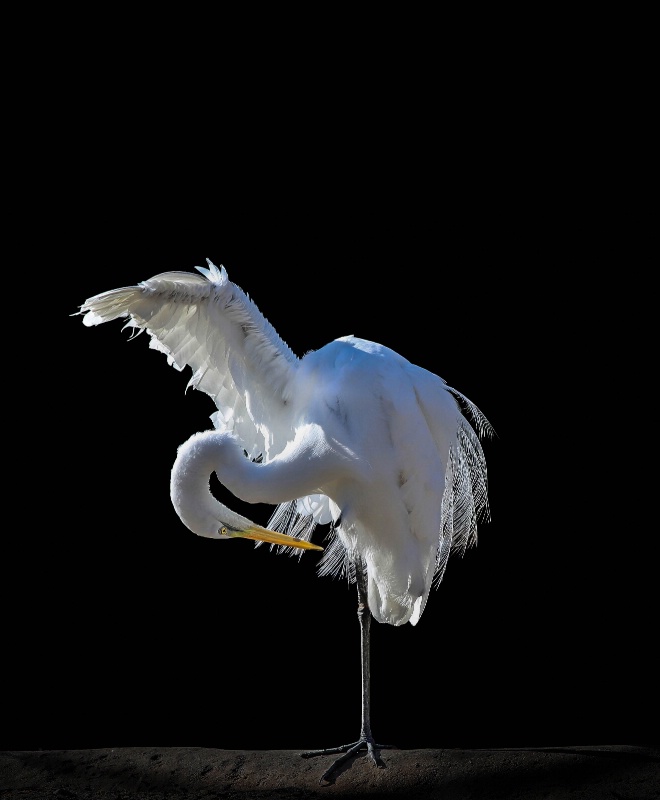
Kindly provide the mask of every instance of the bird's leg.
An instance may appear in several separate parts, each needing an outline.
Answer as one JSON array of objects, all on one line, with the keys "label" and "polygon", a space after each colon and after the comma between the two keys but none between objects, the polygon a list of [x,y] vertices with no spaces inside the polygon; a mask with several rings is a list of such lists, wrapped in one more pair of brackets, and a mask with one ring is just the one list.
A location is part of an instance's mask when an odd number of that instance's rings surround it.
[{"label": "bird's leg", "polygon": [[392,747],[392,745],[377,744],[372,736],[370,720],[370,637],[371,613],[368,606],[367,583],[366,569],[359,558],[355,563],[358,598],[358,617],[361,633],[361,668],[362,690],[362,708],[361,731],[359,741],[338,747],[305,752],[300,755],[305,758],[319,755],[342,753],[321,776],[320,783],[326,782],[332,783],[340,766],[361,750],[366,749],[373,764],[378,767],[386,767],[380,756],[380,750]]}]

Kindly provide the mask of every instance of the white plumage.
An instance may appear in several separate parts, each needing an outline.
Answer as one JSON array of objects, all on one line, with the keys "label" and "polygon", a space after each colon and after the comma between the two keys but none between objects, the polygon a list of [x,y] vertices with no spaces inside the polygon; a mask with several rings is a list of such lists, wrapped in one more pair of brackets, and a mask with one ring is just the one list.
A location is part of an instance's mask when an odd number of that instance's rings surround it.
[{"label": "white plumage", "polygon": [[[136,286],[112,290],[88,299],[80,308],[85,325],[96,325],[122,316],[130,326],[149,333],[151,347],[163,352],[176,369],[192,368],[191,386],[208,394],[218,408],[212,416],[214,430],[195,435],[180,449],[172,475],[172,500],[184,523],[198,534],[226,538],[219,532],[231,513],[209,495],[208,476],[215,469],[221,482],[240,499],[276,505],[268,528],[308,542],[318,524],[330,524],[328,543],[318,565],[321,576],[343,574],[352,582],[364,578],[369,611],[378,622],[396,625],[419,622],[433,585],[441,581],[450,553],[462,553],[476,541],[478,522],[488,518],[487,471],[480,438],[493,430],[477,406],[435,374],[413,364],[387,347],[348,335],[298,359],[246,294],[229,280],[226,270],[209,263],[209,269],[198,267],[200,273],[170,272],[157,275]],[[367,701],[361,742],[382,765],[370,732]]]}]

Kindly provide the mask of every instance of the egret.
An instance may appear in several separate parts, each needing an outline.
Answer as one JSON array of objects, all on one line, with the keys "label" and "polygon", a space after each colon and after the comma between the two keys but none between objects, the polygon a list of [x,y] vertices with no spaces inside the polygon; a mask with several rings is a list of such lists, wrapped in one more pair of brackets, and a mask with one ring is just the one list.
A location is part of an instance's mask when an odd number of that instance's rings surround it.
[{"label": "egret", "polygon": [[[337,754],[320,781],[333,782],[341,765],[363,749],[374,766],[384,767],[381,751],[391,746],[377,743],[372,734],[370,716],[370,619],[395,626],[419,623],[431,591],[442,580],[450,554],[461,554],[477,541],[477,523],[490,519],[486,463],[481,441],[494,430],[477,405],[434,373],[416,365],[385,346],[350,335],[341,337],[299,359],[246,293],[228,278],[227,270],[208,261],[208,267],[196,267],[197,272],[164,272],[133,286],[107,291],[87,299],[76,312],[88,327],[123,317],[135,333],[148,332],[151,347],[166,354],[169,363],[180,371],[189,366],[192,374],[188,385],[209,395],[215,403],[211,429],[196,433],[179,447],[171,473],[170,494],[173,506],[184,525],[197,535],[218,539],[244,537],[278,546],[278,552],[321,551],[317,571],[320,576],[340,576],[356,585],[361,639],[361,726],[359,740],[342,746],[304,752],[303,757]],[[221,483],[242,501],[275,505],[266,529],[231,511],[212,494],[209,481],[214,471]],[[328,526],[324,548],[310,540],[317,526]]]}]

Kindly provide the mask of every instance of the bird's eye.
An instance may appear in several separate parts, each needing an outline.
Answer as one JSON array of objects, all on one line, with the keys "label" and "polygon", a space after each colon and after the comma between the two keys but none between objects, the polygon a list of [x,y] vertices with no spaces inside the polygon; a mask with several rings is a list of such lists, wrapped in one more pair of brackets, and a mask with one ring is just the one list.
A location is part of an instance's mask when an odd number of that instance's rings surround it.
[{"label": "bird's eye", "polygon": [[222,535],[226,535],[227,534],[227,530],[226,527],[222,527],[220,530],[220,534]]}]

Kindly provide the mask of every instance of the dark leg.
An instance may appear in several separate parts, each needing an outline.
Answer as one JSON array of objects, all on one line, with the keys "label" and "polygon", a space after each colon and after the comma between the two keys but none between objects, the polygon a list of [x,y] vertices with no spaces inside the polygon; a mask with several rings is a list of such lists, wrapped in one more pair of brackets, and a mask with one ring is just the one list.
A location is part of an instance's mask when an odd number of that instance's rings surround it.
[{"label": "dark leg", "polygon": [[371,732],[370,717],[370,634],[371,616],[367,600],[367,582],[366,571],[361,563],[355,562],[358,597],[358,617],[361,633],[361,667],[362,689],[362,717],[360,738],[357,742],[333,748],[305,752],[300,755],[307,758],[319,755],[342,753],[321,776],[320,783],[326,782],[332,783],[339,767],[361,750],[366,749],[370,758],[374,765],[381,768],[386,766],[380,756],[380,750],[393,747],[389,745],[376,744]]}]

